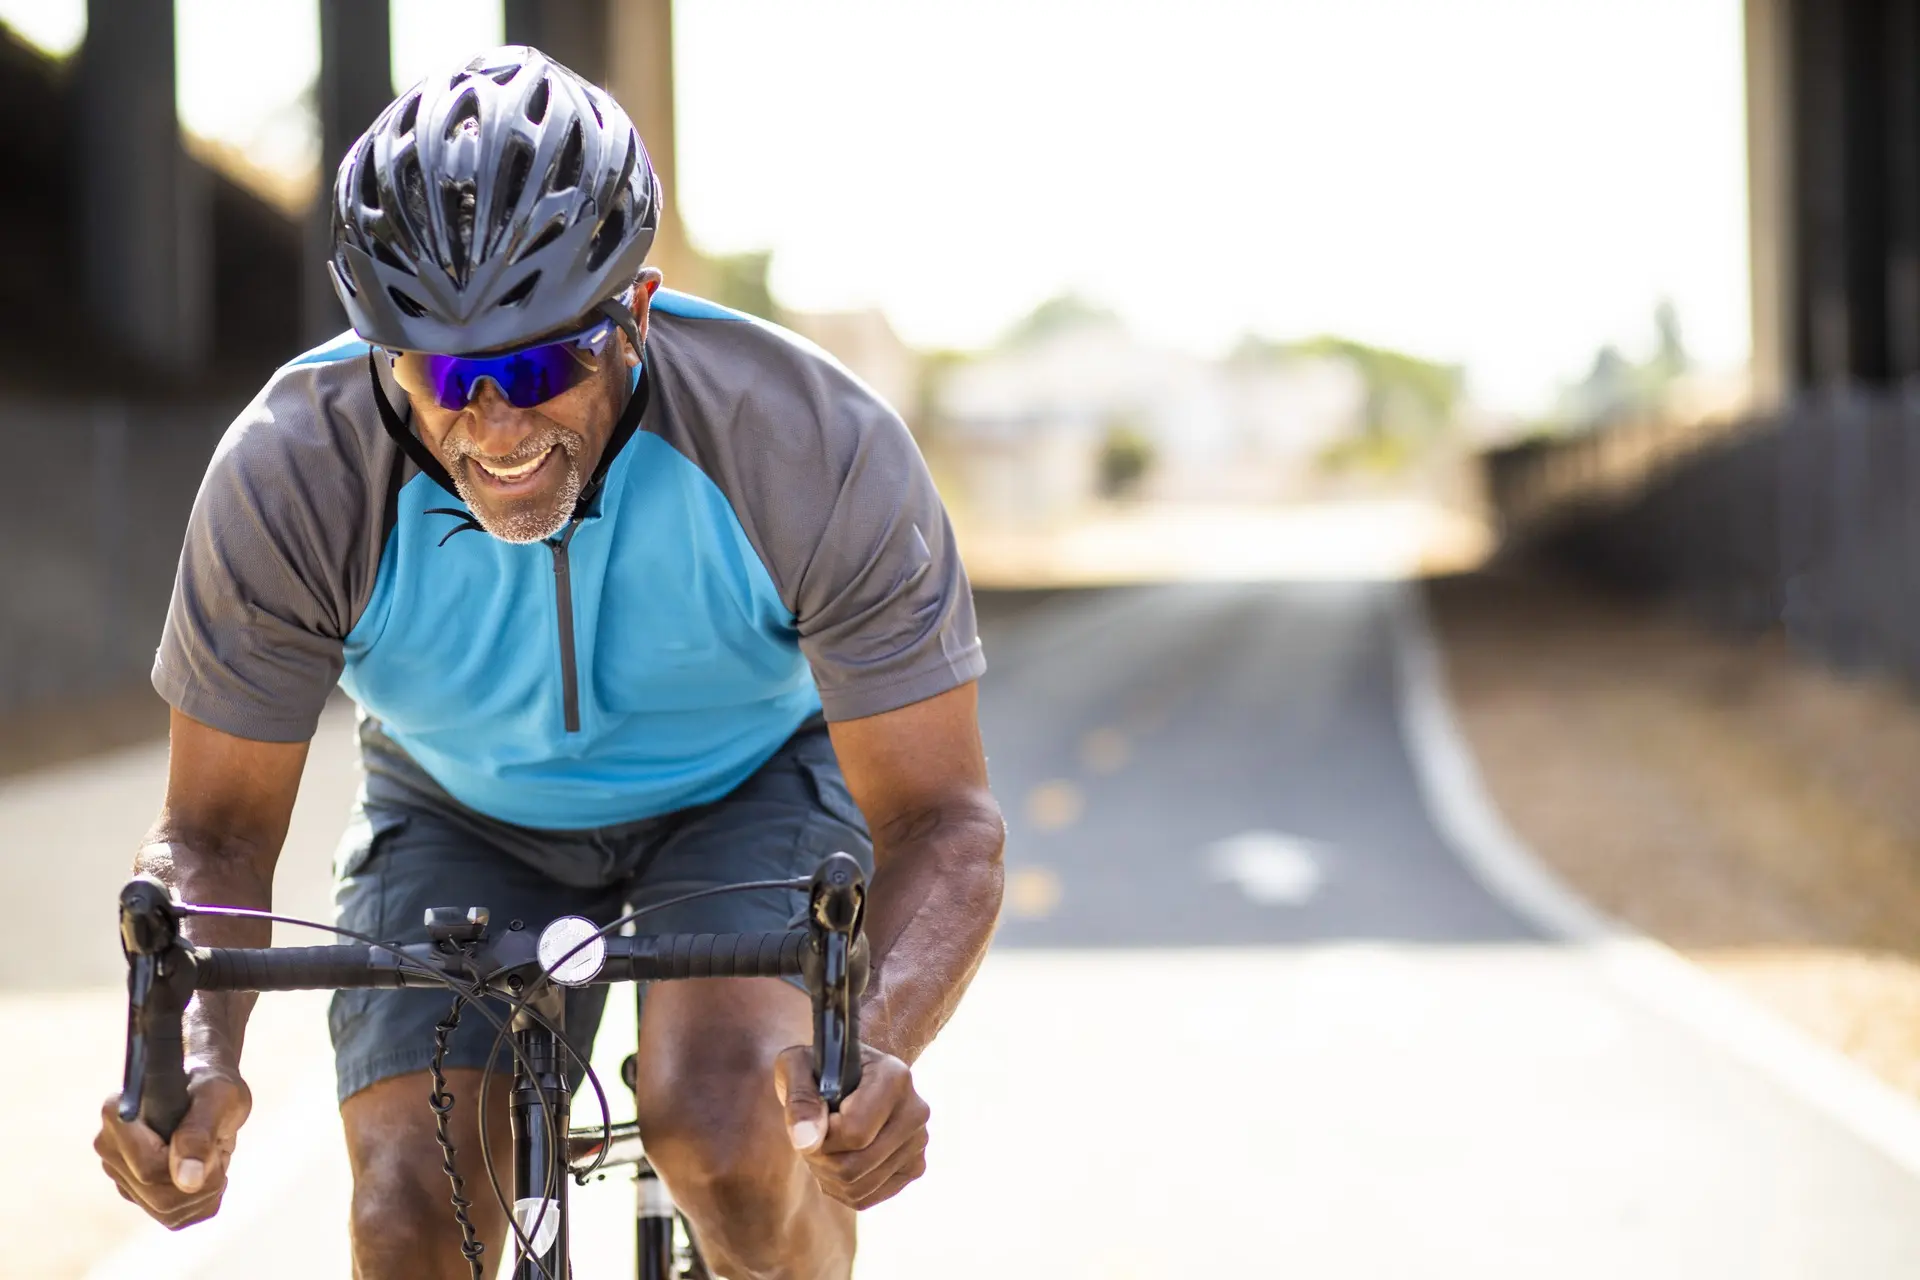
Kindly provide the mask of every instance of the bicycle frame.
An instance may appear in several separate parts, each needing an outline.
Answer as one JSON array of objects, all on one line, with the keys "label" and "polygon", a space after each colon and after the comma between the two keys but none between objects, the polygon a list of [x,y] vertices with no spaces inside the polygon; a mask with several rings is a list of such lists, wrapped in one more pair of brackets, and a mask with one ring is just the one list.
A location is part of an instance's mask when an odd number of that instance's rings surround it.
[{"label": "bicycle frame", "polygon": [[568,1132],[571,1096],[562,1049],[550,1027],[564,1029],[564,999],[559,989],[548,987],[529,1004],[545,1021],[537,1021],[524,1011],[516,1012],[510,1029],[517,1046],[511,1092],[513,1217],[516,1228],[513,1280],[571,1280],[570,1249]]}]

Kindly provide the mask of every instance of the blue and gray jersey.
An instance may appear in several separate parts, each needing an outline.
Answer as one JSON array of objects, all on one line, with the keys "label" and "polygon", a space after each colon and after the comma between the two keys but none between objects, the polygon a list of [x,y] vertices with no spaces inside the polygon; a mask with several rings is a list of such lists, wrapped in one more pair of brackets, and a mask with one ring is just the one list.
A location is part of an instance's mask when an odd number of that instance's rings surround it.
[{"label": "blue and gray jersey", "polygon": [[899,708],[977,679],[985,668],[969,588],[945,513],[916,447],[895,413],[828,356],[779,328],[664,289],[653,300],[644,366],[646,410],[583,519],[548,543],[512,544],[460,528],[465,508],[413,465],[383,427],[371,381],[377,375],[395,406],[406,400],[364,344],[347,337],[282,367],[224,436],[197,497],[152,682],[184,714],[238,737],[304,742],[336,682],[453,797],[484,814],[525,826],[574,830],[630,821],[717,799],[742,782],[811,715],[850,720]]}]

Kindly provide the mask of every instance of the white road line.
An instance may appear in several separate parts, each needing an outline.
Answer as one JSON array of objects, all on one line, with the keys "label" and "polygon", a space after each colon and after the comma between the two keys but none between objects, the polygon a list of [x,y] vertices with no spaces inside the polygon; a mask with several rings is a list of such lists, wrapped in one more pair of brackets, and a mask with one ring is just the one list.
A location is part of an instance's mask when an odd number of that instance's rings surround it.
[{"label": "white road line", "polygon": [[1639,1002],[1678,1022],[1795,1095],[1916,1176],[1920,1176],[1920,1105],[1772,1012],[1742,996],[1668,948],[1598,911],[1563,884],[1504,823],[1484,790],[1475,762],[1452,716],[1443,683],[1440,657],[1419,585],[1407,581],[1394,585],[1391,609],[1401,728],[1427,807],[1439,831],[1470,871],[1491,893],[1542,930],[1589,949],[1614,985]]},{"label": "white road line", "polygon": [[1269,829],[1244,832],[1210,845],[1204,856],[1212,879],[1235,885],[1253,904],[1300,907],[1316,896],[1325,879],[1323,864],[1329,856],[1325,845]]}]

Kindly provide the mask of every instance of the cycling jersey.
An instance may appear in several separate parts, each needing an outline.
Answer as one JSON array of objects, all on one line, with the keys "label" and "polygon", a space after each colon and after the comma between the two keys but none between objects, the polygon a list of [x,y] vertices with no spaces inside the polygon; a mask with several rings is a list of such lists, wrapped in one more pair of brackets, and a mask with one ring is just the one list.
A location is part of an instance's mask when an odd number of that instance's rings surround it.
[{"label": "cycling jersey", "polygon": [[898,417],[833,359],[783,329],[666,289],[655,295],[642,368],[645,410],[583,517],[549,541],[513,545],[473,528],[463,504],[413,465],[381,424],[372,378],[396,406],[406,404],[385,363],[349,334],[282,367],[224,436],[195,503],[152,679],[159,693],[185,714],[238,737],[304,742],[336,682],[440,785],[469,808],[520,826],[573,830],[628,822],[720,798],[744,780],[815,713],[836,721],[889,711],[969,682],[985,671],[969,589],[945,513],[918,450]]}]

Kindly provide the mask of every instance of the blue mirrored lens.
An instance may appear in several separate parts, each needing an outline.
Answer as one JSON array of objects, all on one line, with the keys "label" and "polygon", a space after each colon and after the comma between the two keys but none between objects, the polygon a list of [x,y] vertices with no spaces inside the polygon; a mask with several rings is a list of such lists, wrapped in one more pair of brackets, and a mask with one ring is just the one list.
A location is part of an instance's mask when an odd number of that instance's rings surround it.
[{"label": "blue mirrored lens", "polygon": [[528,409],[568,391],[593,375],[598,366],[593,358],[601,352],[614,326],[607,320],[578,335],[494,357],[425,356],[425,368],[433,396],[440,406],[453,411],[467,406],[482,380],[492,380],[513,407]]}]

